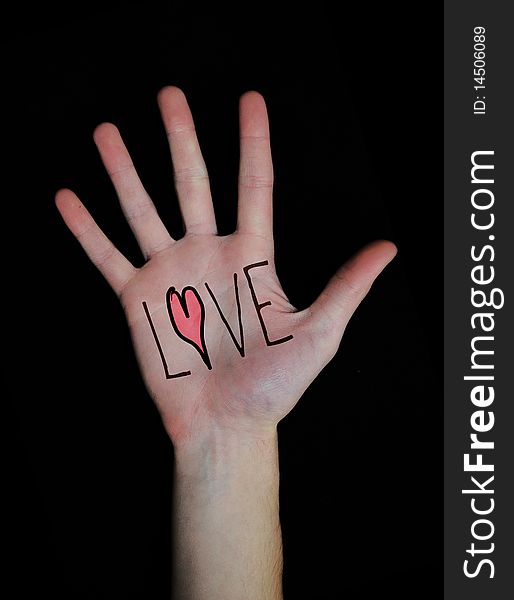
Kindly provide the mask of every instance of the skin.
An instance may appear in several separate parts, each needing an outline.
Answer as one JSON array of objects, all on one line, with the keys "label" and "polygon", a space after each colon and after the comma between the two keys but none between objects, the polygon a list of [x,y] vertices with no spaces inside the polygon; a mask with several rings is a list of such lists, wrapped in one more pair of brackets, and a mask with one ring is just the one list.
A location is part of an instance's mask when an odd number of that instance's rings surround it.
[{"label": "skin", "polygon": [[[375,278],[396,254],[396,247],[389,241],[376,241],[365,247],[341,267],[312,306],[300,312],[294,308],[281,288],[273,265],[272,199],[273,172],[266,107],[263,98],[256,92],[245,93],[240,100],[240,159],[237,231],[227,236],[218,236],[206,169],[196,137],[193,120],[184,94],[174,86],[160,91],[158,99],[171,150],[177,192],[186,232],[178,241],[171,238],[142,185],[116,126],[105,123],[96,128],[93,137],[118,195],[123,210],[147,262],[137,269],[109,242],[75,194],[69,190],[59,190],[55,201],[64,221],[117,294],[125,311],[141,372],[175,449],[173,524],[173,593],[178,600],[281,599],[282,556],[278,503],[277,423],[292,409],[310,383],[334,355],[350,317],[369,290]],[[205,304],[205,341],[213,367],[209,371],[197,351],[174,334],[166,306],[166,292],[171,285],[180,291],[187,286],[196,287]],[[208,282],[236,336],[239,332],[232,274],[237,273],[244,326],[245,358],[241,358],[204,285]],[[259,302],[272,301],[262,312],[271,339],[294,335],[292,341],[267,347],[242,267],[268,259],[270,265],[250,271]],[[191,370],[188,377],[167,380],[142,304],[145,300],[172,372]]]}]

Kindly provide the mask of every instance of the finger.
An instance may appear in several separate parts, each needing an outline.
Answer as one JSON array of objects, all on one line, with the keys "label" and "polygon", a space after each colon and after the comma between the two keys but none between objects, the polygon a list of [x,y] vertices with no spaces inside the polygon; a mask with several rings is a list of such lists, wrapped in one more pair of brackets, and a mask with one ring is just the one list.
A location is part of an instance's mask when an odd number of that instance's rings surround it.
[{"label": "finger", "polygon": [[375,279],[395,256],[397,252],[396,246],[392,242],[380,240],[367,245],[342,266],[330,281],[325,289],[311,307],[310,311],[314,320],[314,325],[325,331],[333,332],[339,341],[349,320],[360,303],[367,294]]},{"label": "finger", "polygon": [[159,106],[169,142],[174,171],[175,184],[180,207],[187,233],[206,234],[215,234],[217,230],[211,196],[207,171],[198,142],[192,116],[184,94],[180,89],[170,86],[161,90],[158,96]]},{"label": "finger", "polygon": [[240,100],[240,158],[238,204],[238,231],[245,233],[253,233],[272,239],[272,202],[273,170],[271,154],[268,118],[266,107],[263,97],[259,93],[251,91],[243,95]]},{"label": "finger", "polygon": [[137,271],[134,267],[115,247],[100,229],[84,206],[72,191],[65,189],[59,191],[56,196],[56,205],[67,226],[79,242],[93,263],[98,268],[115,292],[119,295],[125,286]]},{"label": "finger", "polygon": [[97,127],[94,133],[94,139],[104,164],[117,193],[124,214],[146,258],[172,245],[173,241],[159,217],[152,201],[141,183],[128,152],[117,128],[108,122]]}]

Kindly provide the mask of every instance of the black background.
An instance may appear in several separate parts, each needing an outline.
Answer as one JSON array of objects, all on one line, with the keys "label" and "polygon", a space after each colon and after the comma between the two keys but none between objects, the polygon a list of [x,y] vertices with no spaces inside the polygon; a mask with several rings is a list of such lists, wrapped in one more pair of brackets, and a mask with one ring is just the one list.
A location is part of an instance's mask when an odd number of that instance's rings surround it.
[{"label": "black background", "polygon": [[173,235],[181,235],[181,222],[173,189],[169,154],[156,103],[156,92],[166,84],[180,85],[188,97],[209,171],[220,233],[228,233],[234,228],[238,161],[237,101],[242,92],[255,88],[267,98],[275,169],[276,262],[281,282],[295,306],[308,306],[337,267],[364,243],[377,238],[393,239],[400,251],[352,319],[339,353],[280,426],[281,492],[286,599],[373,598],[391,592],[398,598],[437,597],[441,589],[440,420],[440,303],[441,207],[435,145],[438,88],[439,38],[435,14],[411,14],[407,4],[376,3],[342,7],[319,3],[307,8],[262,3],[206,9],[188,3],[77,5],[68,12],[44,8],[11,22],[17,77],[9,93],[20,113],[13,119],[16,186],[9,201],[15,210],[16,246],[10,245],[8,264],[14,265],[14,296],[9,296],[9,322],[17,324],[12,367],[14,423],[6,488],[13,503],[7,515],[15,531],[8,553],[14,559],[17,597],[46,592],[55,598],[169,598],[172,448],[140,379],[121,310],[115,297],[63,225],[52,201],[56,190],[66,186],[76,191],[114,242],[136,263],[141,260],[92,141],[91,132],[100,121],[112,121],[119,126],[142,178]]}]

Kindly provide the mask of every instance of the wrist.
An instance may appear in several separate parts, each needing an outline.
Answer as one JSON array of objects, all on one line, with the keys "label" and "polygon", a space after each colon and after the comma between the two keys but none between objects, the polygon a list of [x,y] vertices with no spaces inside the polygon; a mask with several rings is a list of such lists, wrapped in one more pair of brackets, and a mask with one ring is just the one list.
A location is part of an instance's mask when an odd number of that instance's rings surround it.
[{"label": "wrist", "polygon": [[277,430],[275,426],[257,429],[251,428],[221,428],[217,426],[212,426],[206,431],[173,442],[174,447],[176,476],[213,481],[219,479],[226,480],[235,477],[240,477],[242,472],[248,472],[249,476],[262,476],[265,472],[278,470],[278,441]]},{"label": "wrist", "polygon": [[175,444],[173,537],[178,548],[179,559],[176,566],[174,588],[185,591],[183,598],[233,599],[238,598],[281,598],[281,536],[279,516],[279,472],[276,428],[263,431],[223,429],[212,425],[206,434],[199,434]]}]

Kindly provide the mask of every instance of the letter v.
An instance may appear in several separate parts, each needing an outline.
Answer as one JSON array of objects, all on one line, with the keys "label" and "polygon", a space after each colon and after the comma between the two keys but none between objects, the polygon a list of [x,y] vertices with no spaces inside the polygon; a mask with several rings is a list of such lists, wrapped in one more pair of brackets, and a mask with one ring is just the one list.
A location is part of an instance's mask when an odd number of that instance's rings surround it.
[{"label": "letter v", "polygon": [[227,320],[224,315],[218,302],[214,294],[210,288],[207,282],[205,282],[205,286],[215,305],[219,313],[221,318],[227,329],[241,357],[245,357],[244,346],[244,339],[243,326],[241,314],[241,307],[238,288],[237,277],[237,273],[234,273],[234,289],[237,308],[239,327],[240,343],[236,338]]}]

